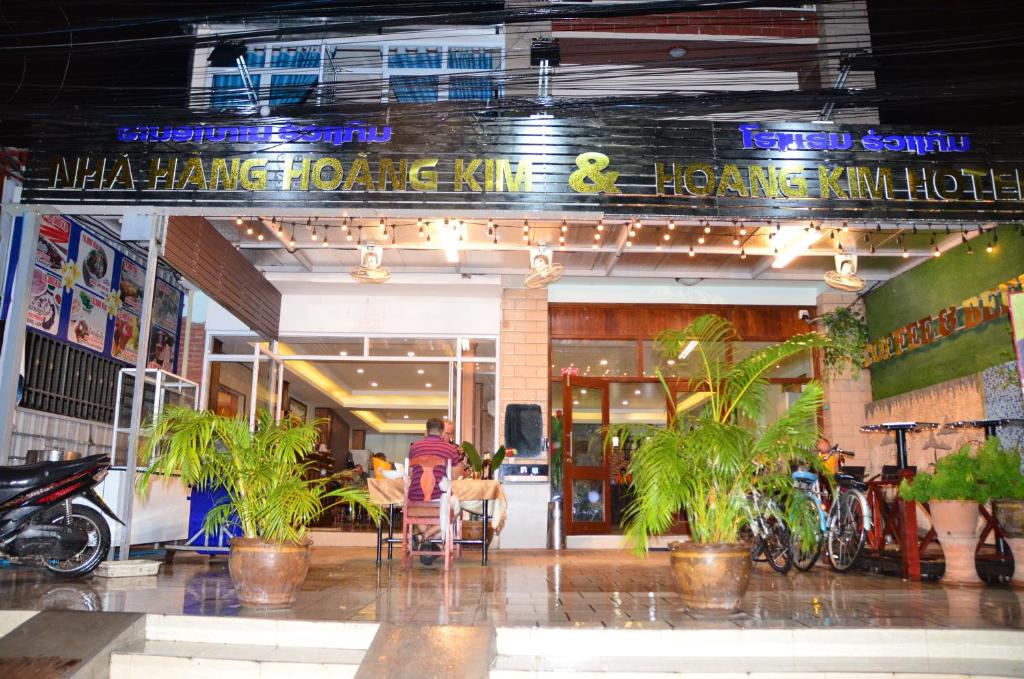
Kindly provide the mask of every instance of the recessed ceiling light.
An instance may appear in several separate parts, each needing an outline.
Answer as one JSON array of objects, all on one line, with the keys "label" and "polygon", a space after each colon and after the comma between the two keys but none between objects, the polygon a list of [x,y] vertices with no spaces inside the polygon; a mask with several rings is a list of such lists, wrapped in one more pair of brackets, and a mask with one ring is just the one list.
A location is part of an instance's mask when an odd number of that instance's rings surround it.
[{"label": "recessed ceiling light", "polygon": [[403,415],[403,419],[409,419],[409,415],[405,414],[407,415]]},{"label": "recessed ceiling light", "polygon": [[358,374],[362,374],[364,373],[364,369],[360,368],[358,368],[357,371]]},{"label": "recessed ceiling light", "polygon": [[408,357],[413,357],[415,356],[415,352],[411,351],[407,352],[407,354]]},{"label": "recessed ceiling light", "polygon": [[370,385],[372,387],[377,387],[378,385],[378,383],[376,382],[371,382]]},{"label": "recessed ceiling light", "polygon": [[586,395],[588,393],[586,389],[581,389],[580,393],[584,395]]},{"label": "recessed ceiling light", "polygon": [[347,356],[349,352],[345,351],[340,351],[339,354],[341,356]]},{"label": "recessed ceiling light", "polygon": [[424,374],[424,370],[422,369],[417,369],[417,374],[421,375]]},{"label": "recessed ceiling light", "polygon": [[432,384],[430,383],[426,383],[425,386],[427,388],[432,388]]},{"label": "recessed ceiling light", "polygon": [[605,366],[608,365],[608,361],[605,359],[601,359],[599,363],[601,366]]},{"label": "recessed ceiling light", "polygon": [[675,365],[676,361],[673,359],[669,359],[665,362],[670,366]]},{"label": "recessed ceiling light", "polygon": [[627,400],[623,400],[622,403],[622,405],[629,405],[629,401]]},{"label": "recessed ceiling light", "polygon": [[579,401],[578,400],[574,400],[573,403],[573,405],[579,405]]},{"label": "recessed ceiling light", "polygon": [[640,389],[636,389],[634,392],[635,395],[641,395],[641,393],[642,393]]}]

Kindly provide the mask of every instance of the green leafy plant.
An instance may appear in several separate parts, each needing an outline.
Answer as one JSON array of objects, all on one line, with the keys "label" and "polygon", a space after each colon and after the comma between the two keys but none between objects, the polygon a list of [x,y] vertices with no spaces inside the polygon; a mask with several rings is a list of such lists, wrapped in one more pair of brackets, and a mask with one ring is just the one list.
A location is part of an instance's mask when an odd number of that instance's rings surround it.
[{"label": "green leafy plant", "polygon": [[989,490],[982,480],[979,458],[971,454],[971,444],[966,444],[957,451],[938,460],[936,464],[934,473],[924,472],[918,473],[909,483],[906,478],[900,483],[899,494],[901,498],[923,503],[935,500],[953,500],[985,502],[989,499]]},{"label": "green leafy plant", "polygon": [[[624,526],[638,553],[646,553],[649,537],[667,532],[679,511],[685,511],[694,543],[731,543],[739,541],[741,530],[750,524],[752,508],[751,494],[755,491],[775,497],[792,528],[804,537],[803,544],[811,544],[816,533],[815,519],[807,508],[806,497],[795,488],[790,475],[790,464],[801,463],[824,472],[822,463],[810,451],[819,436],[815,418],[824,394],[820,383],[810,381],[799,398],[774,421],[765,423],[768,392],[768,374],[778,363],[809,349],[830,346],[829,340],[817,333],[809,333],[760,349],[735,364],[729,360],[729,343],[740,339],[732,323],[715,315],[703,315],[681,330],[667,330],[656,338],[658,351],[668,359],[696,352],[698,373],[688,389],[706,396],[695,415],[679,414],[667,427],[619,427],[608,435],[631,436],[639,443],[628,466],[633,478],[634,499],[624,512]],[[659,377],[670,399],[674,395],[659,372]]]},{"label": "green leafy plant", "polygon": [[860,377],[860,370],[867,360],[866,348],[869,340],[867,325],[862,315],[851,307],[841,307],[825,313],[819,319],[825,329],[825,335],[831,342],[823,348],[823,365],[826,375],[837,377],[849,371],[855,380]]},{"label": "green leafy plant", "polygon": [[277,422],[265,411],[259,412],[255,431],[250,431],[248,420],[215,415],[211,411],[199,412],[176,406],[167,406],[154,424],[144,434],[147,441],[140,462],[148,466],[139,481],[140,492],[146,493],[156,474],[178,474],[186,485],[202,488],[223,488],[228,500],[213,507],[205,518],[204,529],[209,534],[237,524],[245,537],[273,543],[300,543],[305,538],[308,527],[324,510],[341,503],[363,506],[375,521],[380,519],[380,508],[370,503],[366,489],[330,488],[331,478],[306,478],[314,463],[303,461],[313,450],[318,437],[317,423]]},{"label": "green leafy plant", "polygon": [[991,499],[1018,500],[1024,500],[1024,474],[1021,469],[1021,457],[1020,452],[1014,449],[1005,450],[1000,448],[998,439],[990,438],[978,453],[978,461],[979,475]]},{"label": "green leafy plant", "polygon": [[[484,470],[484,459],[479,453],[475,445],[468,441],[465,441],[460,445],[473,471],[481,474]],[[494,472],[497,471],[506,455],[506,446],[501,446],[491,458],[488,467],[489,474],[493,476]]]},{"label": "green leafy plant", "polygon": [[550,481],[555,494],[560,496],[562,491],[563,477],[563,456],[562,445],[564,429],[563,412],[559,410],[556,415],[551,416],[551,422],[550,426],[551,438]]}]

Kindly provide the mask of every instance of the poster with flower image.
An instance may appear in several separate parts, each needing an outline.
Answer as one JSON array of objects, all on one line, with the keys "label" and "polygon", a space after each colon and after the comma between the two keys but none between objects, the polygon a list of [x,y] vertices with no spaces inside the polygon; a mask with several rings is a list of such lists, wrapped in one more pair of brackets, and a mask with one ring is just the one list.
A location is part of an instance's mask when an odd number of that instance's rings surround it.
[{"label": "poster with flower image", "polygon": [[137,358],[139,335],[139,318],[122,308],[116,314],[111,350],[111,355],[116,359],[129,363],[134,363]]},{"label": "poster with flower image", "polygon": [[142,266],[127,257],[123,257],[121,261],[121,267],[119,283],[122,305],[133,313],[139,315],[141,314],[142,300],[145,281],[144,270]]},{"label": "poster with flower image", "polygon": [[89,289],[104,296],[111,291],[111,286],[114,270],[115,253],[113,249],[83,229],[80,233],[79,245],[77,255],[77,262],[81,270],[82,282]]},{"label": "poster with flower image", "polygon": [[70,341],[98,352],[104,352],[106,340],[108,313],[104,300],[81,288],[77,288],[72,292],[71,309],[67,333]]}]

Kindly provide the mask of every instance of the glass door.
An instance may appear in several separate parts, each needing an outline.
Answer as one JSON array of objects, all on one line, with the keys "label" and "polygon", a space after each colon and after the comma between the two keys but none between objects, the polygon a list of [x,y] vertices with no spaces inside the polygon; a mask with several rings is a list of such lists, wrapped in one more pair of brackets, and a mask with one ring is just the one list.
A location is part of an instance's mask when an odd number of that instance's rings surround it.
[{"label": "glass door", "polygon": [[609,420],[609,385],[605,380],[564,375],[562,388],[564,420],[565,424],[563,429],[565,518],[567,535],[606,534],[610,532],[611,523],[609,447],[606,442]]}]

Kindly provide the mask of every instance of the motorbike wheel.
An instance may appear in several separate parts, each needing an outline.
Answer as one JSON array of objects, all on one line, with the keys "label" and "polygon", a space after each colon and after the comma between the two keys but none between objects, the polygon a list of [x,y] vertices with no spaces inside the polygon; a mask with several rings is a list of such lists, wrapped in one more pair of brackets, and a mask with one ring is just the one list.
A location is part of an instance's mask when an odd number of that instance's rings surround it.
[{"label": "motorbike wheel", "polygon": [[[77,554],[65,560],[48,559],[44,561],[45,568],[56,577],[62,579],[73,579],[85,576],[96,568],[105,558],[109,550],[111,538],[108,524],[99,512],[87,506],[72,504],[71,525],[87,534],[87,545]],[[51,523],[60,523],[65,521],[65,517],[62,513],[51,519]]]}]

